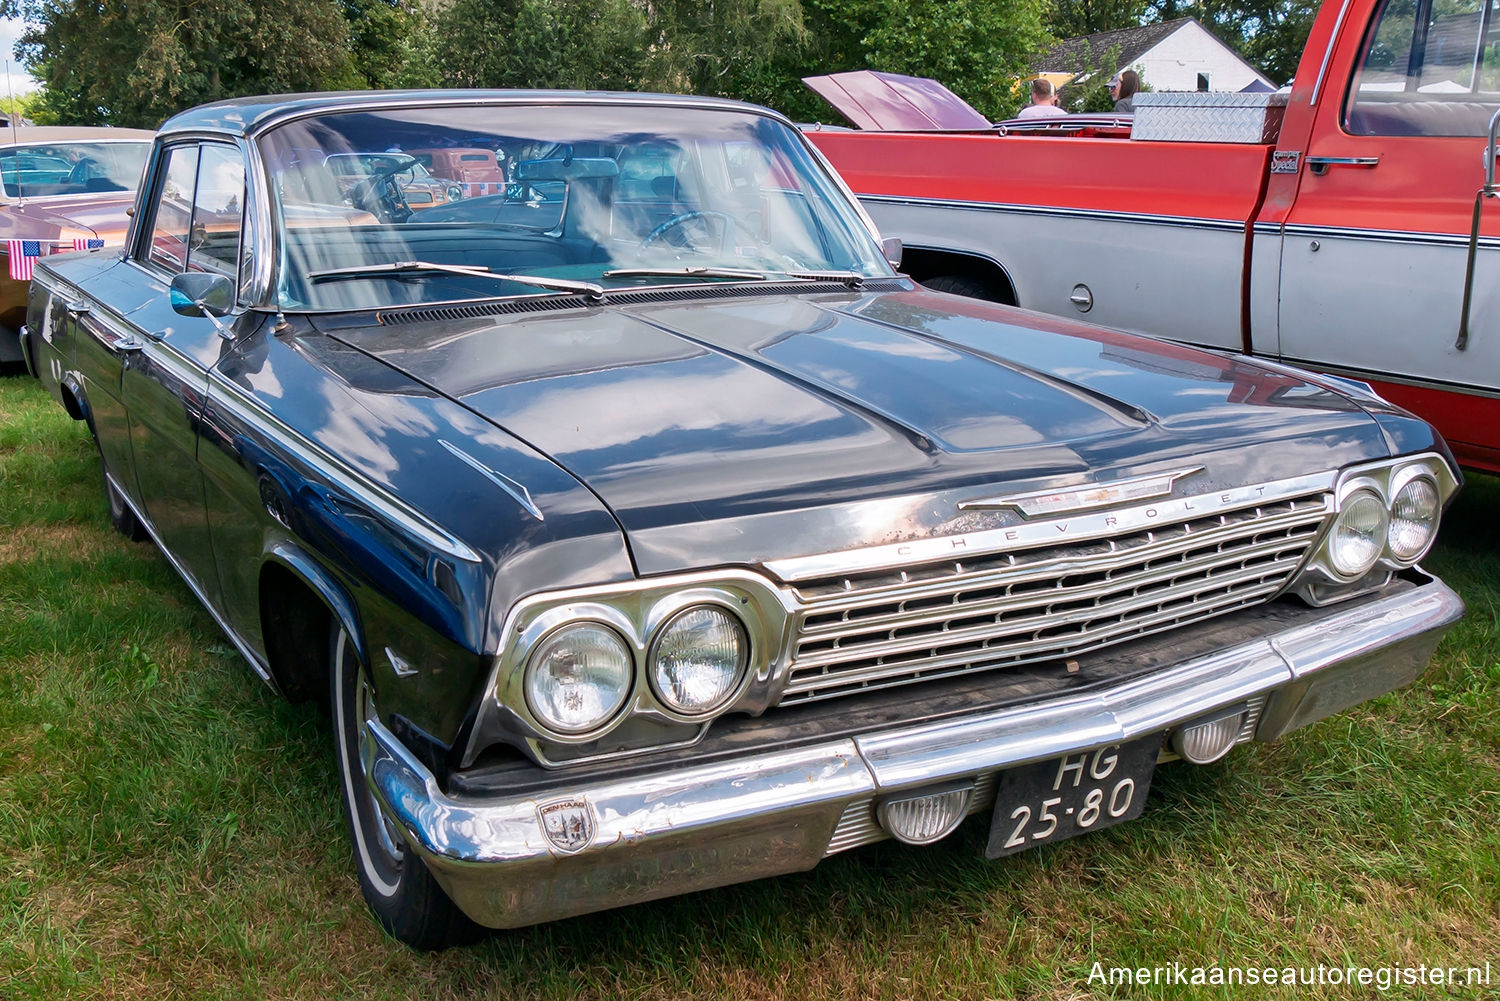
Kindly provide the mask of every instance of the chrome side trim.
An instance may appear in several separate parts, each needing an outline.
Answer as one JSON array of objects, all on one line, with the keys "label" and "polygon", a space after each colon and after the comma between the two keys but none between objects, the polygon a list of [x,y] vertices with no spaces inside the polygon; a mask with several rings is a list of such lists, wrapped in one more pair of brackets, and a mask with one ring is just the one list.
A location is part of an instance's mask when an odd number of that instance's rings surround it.
[{"label": "chrome side trim", "polygon": [[153,543],[235,647],[250,665],[256,674],[271,690],[279,695],[283,694],[268,668],[250,646],[211,603],[195,579],[163,543],[154,524],[134,503],[111,474],[106,471],[105,475],[116,492],[130,509],[136,520],[147,532]]},{"label": "chrome side trim", "polygon": [[1335,376],[1347,377],[1376,382],[1434,390],[1490,399],[1500,399],[1500,390],[1492,390],[1471,385],[1450,383],[1437,380],[1428,380],[1381,371],[1374,371],[1335,365],[1318,360],[1283,357],[1282,362],[1287,365]]},{"label": "chrome side trim", "polygon": [[[1284,226],[1272,226],[1271,229],[1289,237],[1328,239],[1349,239],[1393,243],[1417,246],[1434,246],[1468,248],[1470,237],[1466,234],[1384,230],[1302,224],[1291,224]],[[1500,237],[1487,237],[1479,240],[1479,247],[1486,249],[1500,249]]]},{"label": "chrome side trim", "polygon": [[444,439],[437,439],[440,446],[488,479],[513,499],[525,510],[539,521],[545,520],[543,513],[536,505],[524,485],[487,466],[455,445]]},{"label": "chrome side trim", "polygon": [[1170,226],[1178,228],[1202,229],[1243,233],[1245,228],[1243,221],[1087,209],[916,197],[858,193],[857,197],[862,202],[998,212],[1059,218],[1071,218],[1112,222]]},{"label": "chrome side trim", "polygon": [[[1464,611],[1459,597],[1439,581],[1430,582],[1164,668],[1155,674],[1101,690],[939,722],[790,749],[749,750],[711,763],[674,767],[668,754],[659,770],[619,779],[560,778],[545,791],[458,800],[445,796],[430,771],[378,721],[369,721],[360,736],[362,762],[376,801],[458,905],[477,921],[493,927],[516,927],[748,879],[808,869],[829,854],[876,836],[868,812],[881,795],[948,781],[988,776],[1009,768],[1157,733],[1224,707],[1268,695],[1270,699],[1256,735],[1265,740],[1408,682],[1424,668],[1435,644]],[[591,845],[567,856],[552,848],[537,816],[536,804],[564,797],[591,811],[597,830]]]},{"label": "chrome side trim", "polygon": [[210,371],[208,406],[220,406],[239,419],[264,431],[283,448],[316,469],[333,471],[336,475],[332,477],[359,500],[434,550],[473,563],[482,561],[477,552],[358,470],[280,420],[269,408],[215,371]]},{"label": "chrome side trim", "polygon": [[1230,488],[1210,494],[1191,495],[1104,513],[1084,514],[1062,520],[1025,524],[961,535],[924,539],[833,553],[816,554],[766,562],[766,570],[788,582],[846,573],[898,568],[906,564],[1003,551],[1032,545],[1090,540],[1209,515],[1219,510],[1294,497],[1332,488],[1338,473],[1329,471],[1258,485]]}]

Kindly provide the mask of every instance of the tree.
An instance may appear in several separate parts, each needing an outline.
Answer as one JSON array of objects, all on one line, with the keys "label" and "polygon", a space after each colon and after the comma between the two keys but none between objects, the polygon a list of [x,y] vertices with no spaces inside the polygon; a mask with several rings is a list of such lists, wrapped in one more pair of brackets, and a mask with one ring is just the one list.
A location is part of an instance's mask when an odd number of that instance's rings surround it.
[{"label": "tree", "polygon": [[1249,3],[1220,0],[1200,0],[1189,6],[1176,5],[1175,0],[1162,0],[1181,12],[1175,16],[1190,14],[1197,17],[1205,26],[1278,84],[1285,83],[1294,75],[1319,5],[1315,0],[1253,0]]},{"label": "tree", "polygon": [[131,3],[87,3],[82,0],[3,0],[0,14],[25,17],[29,27],[16,48],[33,75],[44,84],[43,114],[66,124],[108,124],[153,127],[180,109],[211,100],[240,95],[344,87],[361,84],[349,47],[349,25],[332,0],[141,0]]},{"label": "tree", "polygon": [[440,81],[453,86],[592,89],[631,89],[646,77],[650,57],[648,24],[645,11],[629,0],[456,0],[432,18],[430,35],[436,71]]},{"label": "tree", "polygon": [[413,76],[420,80],[423,72],[411,66],[419,57],[412,41],[420,34],[424,21],[423,8],[414,0],[340,0],[339,8],[349,28],[349,44],[355,73],[364,87],[379,88],[406,86]]},{"label": "tree", "polygon": [[1148,7],[1147,0],[1055,0],[1048,27],[1057,38],[1074,38],[1141,24]]}]

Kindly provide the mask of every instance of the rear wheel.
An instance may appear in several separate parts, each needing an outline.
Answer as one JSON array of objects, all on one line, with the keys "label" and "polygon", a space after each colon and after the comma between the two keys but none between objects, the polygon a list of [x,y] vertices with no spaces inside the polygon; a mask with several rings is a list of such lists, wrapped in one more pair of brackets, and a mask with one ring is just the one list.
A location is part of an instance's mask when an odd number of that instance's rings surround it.
[{"label": "rear wheel", "polygon": [[384,816],[369,785],[359,750],[359,735],[368,720],[377,718],[373,691],[346,631],[336,627],[332,638],[331,661],[331,696],[336,756],[341,792],[357,873],[364,898],[382,927],[392,936],[419,950],[433,950],[474,940],[481,931],[450,900],[420,858],[414,855],[393,823]]}]

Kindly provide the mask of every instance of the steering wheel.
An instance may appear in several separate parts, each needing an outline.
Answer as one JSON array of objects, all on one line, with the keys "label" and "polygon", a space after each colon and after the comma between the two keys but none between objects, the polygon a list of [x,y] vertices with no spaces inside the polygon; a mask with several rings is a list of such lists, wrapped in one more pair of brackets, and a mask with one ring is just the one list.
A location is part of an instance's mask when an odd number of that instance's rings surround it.
[{"label": "steering wheel", "polygon": [[[740,226],[733,217],[726,213],[714,210],[693,210],[672,216],[658,225],[641,240],[640,249],[645,250],[658,242],[667,242],[667,234],[694,221],[710,219],[717,219],[722,228],[719,238],[719,250],[721,254],[727,250],[731,234]],[[700,252],[696,244],[689,241],[681,243],[670,243],[680,249]]]},{"label": "steering wheel", "polygon": [[383,223],[403,223],[412,216],[413,212],[396,177],[400,173],[409,169],[420,162],[414,157],[406,157],[371,172],[350,189],[347,197],[350,204],[357,209],[369,212]]},{"label": "steering wheel", "polygon": [[101,166],[95,158],[85,156],[79,159],[71,168],[65,180],[67,184],[85,185],[88,181],[104,176]]}]

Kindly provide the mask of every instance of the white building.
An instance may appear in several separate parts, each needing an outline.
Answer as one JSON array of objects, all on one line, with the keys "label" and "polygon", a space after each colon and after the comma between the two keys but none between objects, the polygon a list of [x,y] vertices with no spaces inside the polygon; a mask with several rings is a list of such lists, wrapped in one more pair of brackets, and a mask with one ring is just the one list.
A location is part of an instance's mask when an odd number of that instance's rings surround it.
[{"label": "white building", "polygon": [[1061,41],[1037,63],[1037,71],[1054,79],[1053,74],[1076,74],[1099,62],[1110,49],[1117,49],[1116,70],[1134,69],[1152,90],[1236,92],[1255,85],[1256,89],[1274,90],[1276,85],[1193,18],[1186,17],[1165,22],[1099,33]]}]

